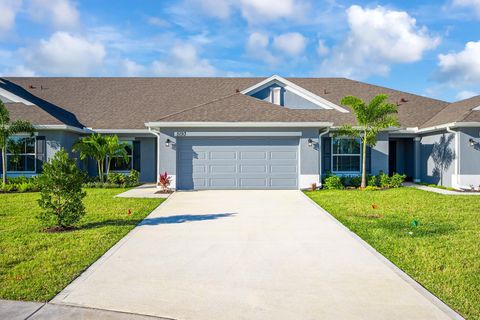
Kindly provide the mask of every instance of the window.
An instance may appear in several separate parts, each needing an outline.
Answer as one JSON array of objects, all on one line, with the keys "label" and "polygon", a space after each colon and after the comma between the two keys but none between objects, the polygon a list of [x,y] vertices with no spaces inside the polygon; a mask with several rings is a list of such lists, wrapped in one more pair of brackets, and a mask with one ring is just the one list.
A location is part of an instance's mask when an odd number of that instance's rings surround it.
[{"label": "window", "polygon": [[343,138],[333,139],[332,140],[332,172],[360,172],[360,162],[361,156],[360,149],[360,143],[359,139]]},{"label": "window", "polygon": [[114,171],[131,171],[133,168],[133,141],[120,141],[121,143],[125,143],[126,145],[126,149],[128,156],[128,161],[127,161],[122,157],[116,157],[112,158],[111,165],[111,170]]},{"label": "window", "polygon": [[35,137],[23,137],[17,136],[9,139],[7,146],[7,171],[12,172],[35,172],[36,167],[35,162]]}]

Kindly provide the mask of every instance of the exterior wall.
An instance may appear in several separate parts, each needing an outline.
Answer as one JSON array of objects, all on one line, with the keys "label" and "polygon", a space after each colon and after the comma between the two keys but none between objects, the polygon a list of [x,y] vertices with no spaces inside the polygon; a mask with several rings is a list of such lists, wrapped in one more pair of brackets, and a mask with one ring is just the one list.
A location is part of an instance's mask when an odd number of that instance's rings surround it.
[{"label": "exterior wall", "polygon": [[[455,153],[455,138],[454,134],[443,131],[441,132],[437,132],[421,136],[420,145],[420,180],[423,182],[451,187],[452,187],[452,176],[455,171],[455,161],[457,157]],[[435,153],[437,148],[443,148],[451,153],[450,156],[445,156],[443,160],[436,160]]]},{"label": "exterior wall", "polygon": [[[319,106],[293,93],[282,88],[280,96],[281,96],[281,105],[282,105],[288,108],[295,109],[322,109]],[[269,102],[270,102],[270,89],[274,87],[280,87],[276,84],[272,85],[259,91],[252,95],[252,97]]]},{"label": "exterior wall", "polygon": [[[458,163],[459,171],[458,184],[463,187],[468,187],[472,185],[476,187],[480,185],[480,126],[475,128],[462,128],[458,129],[459,135],[458,145],[459,155],[459,165]],[[469,140],[472,139],[478,144],[471,146]]]},{"label": "exterior wall", "polygon": [[[242,137],[249,136],[258,136],[267,137],[276,133],[291,132],[300,132],[299,143],[299,188],[308,188],[311,183],[319,183],[319,157],[318,132],[318,128],[270,128],[266,129],[260,128],[233,128],[229,129],[221,128],[183,128],[179,129],[162,129],[160,135],[161,142],[160,147],[160,172],[167,171],[172,177],[175,182],[177,171],[176,156],[176,132],[185,132],[186,136],[198,135],[213,136],[221,137],[225,135]],[[166,148],[165,143],[167,139],[171,139],[171,145]],[[312,139],[313,143],[312,147],[308,147],[308,139]],[[175,188],[174,183],[171,188]]]},{"label": "exterior wall", "polygon": [[375,146],[371,148],[371,175],[378,175],[382,171],[387,174],[389,170],[389,134],[385,132],[380,132],[377,137],[377,142]]}]

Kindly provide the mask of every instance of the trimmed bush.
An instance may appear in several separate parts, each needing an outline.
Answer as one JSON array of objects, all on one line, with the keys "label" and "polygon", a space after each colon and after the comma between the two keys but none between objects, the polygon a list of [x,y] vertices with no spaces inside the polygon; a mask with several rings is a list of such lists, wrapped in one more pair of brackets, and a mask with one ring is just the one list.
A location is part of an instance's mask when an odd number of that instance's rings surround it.
[{"label": "trimmed bush", "polygon": [[390,178],[387,173],[381,172],[379,176],[379,187],[384,188],[389,188],[390,186]]},{"label": "trimmed bush", "polygon": [[378,180],[379,180],[377,176],[373,175],[369,176],[368,177],[367,182],[367,186],[376,187],[378,187]]},{"label": "trimmed bush", "polygon": [[397,173],[395,173],[390,179],[390,187],[393,188],[397,188],[401,186],[401,185],[404,181],[406,177],[406,175],[401,175]]},{"label": "trimmed bush", "polygon": [[41,197],[38,201],[39,206],[44,210],[36,217],[48,227],[55,226],[63,230],[71,227],[80,220],[85,213],[85,208],[83,203],[83,199],[87,194],[82,190],[83,174],[77,167],[75,159],[70,159],[67,152],[63,148],[56,153],[53,159],[43,165],[43,172],[39,178],[39,182]]},{"label": "trimmed bush", "polygon": [[335,175],[334,175],[327,177],[325,180],[324,187],[327,189],[333,190],[337,190],[344,189],[344,187],[343,185],[340,177]]}]

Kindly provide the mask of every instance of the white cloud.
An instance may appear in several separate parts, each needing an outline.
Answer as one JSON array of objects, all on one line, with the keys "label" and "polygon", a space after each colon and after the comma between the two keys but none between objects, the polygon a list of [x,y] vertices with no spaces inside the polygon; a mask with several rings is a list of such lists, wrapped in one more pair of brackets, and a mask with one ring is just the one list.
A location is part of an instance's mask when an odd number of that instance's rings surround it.
[{"label": "white cloud", "polygon": [[240,2],[242,15],[250,24],[259,24],[267,21],[271,21],[283,18],[292,18],[300,16],[305,12],[305,6],[300,1],[292,0],[241,0]]},{"label": "white cloud", "polygon": [[464,7],[471,8],[475,11],[478,16],[480,16],[480,0],[453,0],[453,5],[459,7]]},{"label": "white cloud", "polygon": [[0,35],[1,35],[11,30],[15,23],[16,14],[20,10],[21,6],[21,0],[0,0]]},{"label": "white cloud", "polygon": [[273,64],[279,60],[270,52],[269,47],[270,42],[268,36],[264,34],[257,32],[252,32],[248,38],[246,46],[247,54],[252,57],[268,63]]},{"label": "white cloud", "polygon": [[320,39],[318,42],[316,49],[317,54],[320,56],[324,56],[328,55],[330,51],[329,47],[325,44],[325,41]]},{"label": "white cloud", "polygon": [[296,57],[302,54],[306,48],[307,40],[303,35],[297,32],[291,32],[289,33],[285,33],[275,37],[273,41],[273,45],[275,49],[284,53],[289,56]]},{"label": "white cloud", "polygon": [[155,75],[168,76],[214,76],[217,72],[216,68],[212,66],[208,60],[199,57],[197,48],[193,45],[188,43],[177,43],[172,47],[168,57],[167,57],[165,61],[154,61],[152,64],[152,71]]},{"label": "white cloud", "polygon": [[438,55],[438,61],[439,70],[437,76],[437,80],[453,84],[472,83],[480,83],[480,41],[476,42],[470,42],[466,43],[464,50],[456,53],[442,54]]},{"label": "white cloud", "polygon": [[149,17],[147,20],[147,21],[150,25],[162,28],[165,28],[170,26],[170,23],[167,21],[163,19],[156,17]]},{"label": "white cloud", "polygon": [[52,23],[55,27],[60,28],[71,28],[77,26],[79,21],[79,13],[74,3],[68,0],[30,0],[29,11],[33,18],[39,21],[46,21]]},{"label": "white cloud", "polygon": [[37,48],[24,49],[27,66],[39,74],[58,75],[84,76],[95,72],[102,65],[106,52],[104,46],[99,42],[92,42],[85,38],[72,35],[66,32],[56,32],[47,40],[41,40]]},{"label": "white cloud", "polygon": [[381,75],[387,75],[390,69],[390,65],[394,63],[410,63],[420,61],[425,51],[435,48],[441,40],[430,35],[425,27],[418,27],[415,20],[407,12],[391,10],[380,6],[370,9],[354,5],[346,10],[350,31],[342,44],[332,49],[330,57],[324,60],[321,67],[321,72],[357,78],[365,78],[372,74]]},{"label": "white cloud", "polygon": [[466,90],[462,90],[464,91],[460,91],[456,96],[457,99],[462,100],[466,99],[479,95],[477,92]]},{"label": "white cloud", "polygon": [[139,64],[134,61],[127,58],[122,60],[121,65],[121,74],[124,76],[130,77],[137,76],[141,76],[145,74],[146,70],[144,66]]}]

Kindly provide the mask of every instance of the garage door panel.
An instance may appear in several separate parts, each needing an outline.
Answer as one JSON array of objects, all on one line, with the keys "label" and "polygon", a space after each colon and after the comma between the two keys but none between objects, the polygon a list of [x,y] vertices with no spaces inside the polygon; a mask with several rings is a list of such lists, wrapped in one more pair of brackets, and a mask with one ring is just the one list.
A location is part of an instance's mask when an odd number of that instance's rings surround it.
[{"label": "garage door panel", "polygon": [[268,172],[267,165],[242,165],[241,163],[240,168],[240,173],[250,174],[253,173],[266,173]]},{"label": "garage door panel", "polygon": [[264,188],[268,187],[268,179],[266,178],[240,178],[240,187],[253,188]]},{"label": "garage door panel", "polygon": [[178,151],[177,170],[177,188],[183,189],[296,189],[298,182],[298,139],[293,138],[177,138]]},{"label": "garage door panel", "polygon": [[243,160],[266,160],[267,158],[267,152],[263,151],[240,151],[240,159]]}]

